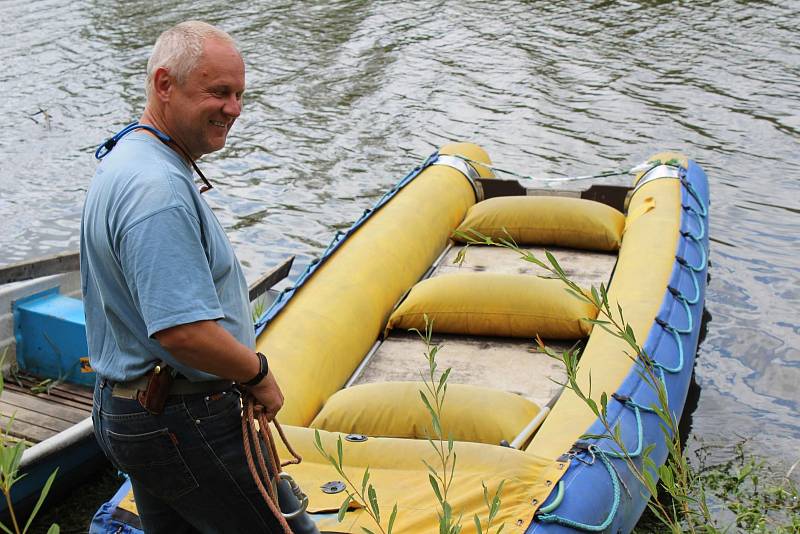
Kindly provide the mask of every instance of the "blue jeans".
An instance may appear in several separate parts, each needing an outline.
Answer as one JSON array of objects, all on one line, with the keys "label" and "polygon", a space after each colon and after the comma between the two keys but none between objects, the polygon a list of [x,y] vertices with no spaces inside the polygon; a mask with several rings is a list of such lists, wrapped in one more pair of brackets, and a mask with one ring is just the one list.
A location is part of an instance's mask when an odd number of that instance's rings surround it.
[{"label": "blue jeans", "polygon": [[279,524],[268,508],[252,478],[245,458],[241,427],[241,395],[233,388],[221,392],[170,396],[162,414],[155,416],[146,412],[136,400],[112,397],[112,382],[99,379],[95,387],[93,413],[94,432],[102,449],[116,467],[129,475],[139,516],[145,533],[283,533]]}]

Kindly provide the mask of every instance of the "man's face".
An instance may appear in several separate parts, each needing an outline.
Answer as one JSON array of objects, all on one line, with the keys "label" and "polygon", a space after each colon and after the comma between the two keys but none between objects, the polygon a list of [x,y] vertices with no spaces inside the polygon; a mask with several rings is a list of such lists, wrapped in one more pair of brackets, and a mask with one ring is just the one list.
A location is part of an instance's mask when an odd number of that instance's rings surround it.
[{"label": "man's face", "polygon": [[202,56],[183,84],[173,84],[168,103],[165,109],[165,117],[170,134],[186,149],[193,159],[218,150],[224,147],[228,133],[242,109],[242,97],[245,87],[245,69],[243,61],[236,49],[230,43],[211,38],[205,41]]}]

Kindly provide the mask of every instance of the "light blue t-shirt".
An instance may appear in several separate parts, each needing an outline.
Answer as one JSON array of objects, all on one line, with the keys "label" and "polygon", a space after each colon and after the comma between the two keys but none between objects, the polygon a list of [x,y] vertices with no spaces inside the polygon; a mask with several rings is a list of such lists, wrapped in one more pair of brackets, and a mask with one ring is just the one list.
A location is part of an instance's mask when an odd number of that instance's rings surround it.
[{"label": "light blue t-shirt", "polygon": [[194,185],[192,169],[177,153],[157,139],[141,131],[135,131],[125,136],[100,163],[87,193],[81,226],[80,262],[90,362],[100,376],[116,381],[128,381],[142,376],[160,360],[164,360],[193,381],[211,380],[218,377],[181,364],[152,337],[157,332],[178,325],[204,320],[215,320],[239,341],[252,349],[255,345],[254,327],[251,320],[246,279],[224,230]]}]

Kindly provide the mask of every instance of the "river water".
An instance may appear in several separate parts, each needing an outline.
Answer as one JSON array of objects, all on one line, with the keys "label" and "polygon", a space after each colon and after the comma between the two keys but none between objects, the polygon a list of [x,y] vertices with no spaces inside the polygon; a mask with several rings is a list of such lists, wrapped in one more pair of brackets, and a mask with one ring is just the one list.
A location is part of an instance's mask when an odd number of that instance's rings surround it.
[{"label": "river water", "polygon": [[206,196],[229,234],[250,280],[293,253],[297,255],[295,274],[416,163],[447,141],[468,140],[481,144],[500,166],[539,176],[581,175],[602,169],[632,166],[658,150],[673,149],[686,153],[707,171],[711,186],[711,280],[707,295],[708,333],[699,350],[695,377],[700,388],[689,437],[690,447],[749,438],[749,449],[784,468],[799,459],[800,409],[800,171],[800,2],[712,1],[569,2],[565,1],[433,2],[348,1],[324,2],[5,0],[0,3],[5,28],[0,43],[3,124],[0,130],[0,265],[77,248],[80,210],[94,166],[93,147],[142,112],[145,59],[160,30],[191,17],[217,24],[236,36],[248,67],[244,112],[230,136],[229,147],[199,163],[217,187]]}]

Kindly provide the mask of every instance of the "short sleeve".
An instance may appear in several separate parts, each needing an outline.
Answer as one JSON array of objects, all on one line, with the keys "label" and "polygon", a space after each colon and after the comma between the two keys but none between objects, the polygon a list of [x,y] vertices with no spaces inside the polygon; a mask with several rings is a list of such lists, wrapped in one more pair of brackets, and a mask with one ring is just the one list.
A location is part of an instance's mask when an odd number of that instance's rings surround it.
[{"label": "short sleeve", "polygon": [[137,222],[125,231],[120,243],[119,257],[123,274],[134,301],[140,312],[150,337],[162,330],[179,325],[204,320],[221,319],[224,314],[218,297],[201,238],[200,223],[181,206],[174,206],[162,210]]}]

